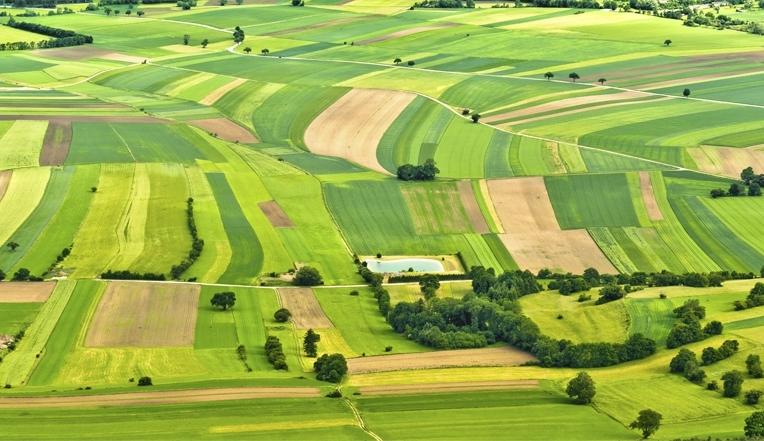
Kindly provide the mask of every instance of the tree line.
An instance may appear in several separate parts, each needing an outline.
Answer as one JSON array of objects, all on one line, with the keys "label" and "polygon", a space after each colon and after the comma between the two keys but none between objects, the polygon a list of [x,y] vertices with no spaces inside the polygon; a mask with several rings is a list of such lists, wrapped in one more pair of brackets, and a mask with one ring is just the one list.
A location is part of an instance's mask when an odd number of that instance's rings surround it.
[{"label": "tree line", "polygon": [[764,305],[764,283],[757,282],[751,290],[745,300],[743,301],[738,300],[733,303],[735,310],[742,310],[746,309],[760,306]]},{"label": "tree line", "polygon": [[447,8],[451,9],[458,8],[474,8],[475,6],[474,0],[464,0],[466,1],[458,0],[424,0],[415,3],[410,9],[419,8]]},{"label": "tree line", "polygon": [[36,41],[25,42],[21,41],[17,42],[6,42],[0,43],[0,51],[40,49],[75,46],[93,43],[93,36],[80,34],[73,31],[27,22],[18,22],[12,16],[6,24],[6,26],[39,34],[54,37],[52,39],[35,42]]},{"label": "tree line", "polygon": [[398,167],[396,174],[398,179],[406,181],[429,181],[434,180],[437,175],[440,171],[437,167],[433,159],[427,159],[424,163],[420,165],[404,164]]},{"label": "tree line", "polygon": [[172,266],[170,272],[172,279],[179,279],[181,275],[191,267],[196,261],[199,258],[204,247],[204,241],[199,237],[197,228],[195,223],[194,212],[194,199],[190,197],[187,200],[187,206],[186,210],[187,224],[192,240],[192,244],[187,257],[179,264]]}]

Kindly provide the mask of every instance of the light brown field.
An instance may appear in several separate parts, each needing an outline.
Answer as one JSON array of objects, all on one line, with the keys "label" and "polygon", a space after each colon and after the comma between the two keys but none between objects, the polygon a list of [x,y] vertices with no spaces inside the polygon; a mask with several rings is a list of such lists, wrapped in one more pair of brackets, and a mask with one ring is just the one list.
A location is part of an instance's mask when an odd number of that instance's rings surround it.
[{"label": "light brown field", "polygon": [[12,176],[12,170],[6,170],[4,171],[0,171],[0,199],[2,199],[6,192]]},{"label": "light brown field", "polygon": [[39,303],[47,301],[56,285],[56,282],[33,282],[29,283],[23,282],[4,282],[0,284],[0,303]]},{"label": "light brown field", "polygon": [[237,78],[213,91],[203,98],[200,102],[200,104],[211,106],[226,94],[240,85],[246,82],[246,80],[241,78]]},{"label": "light brown field", "polygon": [[662,81],[646,84],[639,86],[639,90],[651,90],[675,86],[681,86],[695,84],[713,80],[730,79],[761,74],[761,70],[758,68],[732,74],[724,72],[675,79]]},{"label": "light brown field", "polygon": [[415,94],[395,91],[363,89],[353,89],[330,106],[313,121],[306,131],[304,139],[307,146],[313,153],[343,158],[384,174],[390,174],[377,162],[377,147],[384,133],[397,117],[416,96]]},{"label": "light brown field", "polygon": [[697,148],[688,148],[688,152],[700,170],[705,172],[727,176],[727,177],[738,178],[741,170],[749,166],[753,167],[755,171],[764,169],[764,151],[760,150],[762,147],[737,148],[727,147],[722,147],[702,146]]},{"label": "light brown field", "polygon": [[615,274],[616,270],[598,247],[586,230],[561,230],[558,223],[545,186],[543,178],[539,177],[487,180],[490,196],[505,232],[499,236],[520,268],[536,272],[543,268],[566,271],[581,274],[586,268],[593,267],[604,273]]},{"label": "light brown field", "polygon": [[647,96],[643,93],[627,91],[613,94],[604,94],[583,96],[563,99],[512,111],[494,115],[483,118],[484,122],[489,123],[497,121],[515,119],[558,110],[585,105],[635,99]]},{"label": "light brown field", "polygon": [[52,165],[62,165],[68,154],[72,138],[72,129],[70,121],[51,121],[48,126],[46,131],[42,148],[40,154],[39,162],[41,166]]},{"label": "light brown field", "polygon": [[81,45],[83,46],[78,46],[59,48],[45,49],[37,50],[33,52],[36,55],[74,61],[84,60],[97,57],[102,57],[113,53],[113,51],[92,47],[92,45]]},{"label": "light brown field", "polygon": [[100,58],[109,60],[118,61],[137,64],[137,63],[141,63],[147,58],[143,57],[135,56],[119,53],[112,52],[107,54],[98,56]]},{"label": "light brown field", "polygon": [[429,25],[413,27],[372,38],[355,42],[355,44],[371,44],[400,38],[419,33],[434,30],[455,26],[455,23],[445,23],[438,25]]},{"label": "light brown field", "polygon": [[293,227],[294,225],[291,220],[276,201],[267,201],[265,202],[260,202],[258,205],[270,222],[275,227]]},{"label": "light brown field", "polygon": [[537,389],[539,385],[539,380],[507,380],[503,381],[485,381],[465,382],[443,383],[417,384],[393,385],[369,386],[358,388],[363,395],[403,395],[427,393],[441,393],[475,391],[498,390]]},{"label": "light brown field", "polygon": [[226,118],[214,118],[210,119],[190,120],[188,123],[215,135],[219,138],[230,142],[249,143],[257,143],[258,139],[248,130],[241,126]]},{"label": "light brown field", "polygon": [[174,404],[269,398],[307,398],[320,396],[320,389],[312,387],[243,387],[239,388],[221,388],[152,392],[143,392],[97,395],[68,396],[52,397],[0,397],[0,408],[83,407],[105,407],[139,405]]},{"label": "light brown field", "polygon": [[508,346],[499,347],[472,349],[439,351],[431,352],[354,358],[347,360],[350,374],[406,370],[443,368],[448,367],[487,366],[516,366],[536,359],[531,354]]},{"label": "light brown field", "polygon": [[639,174],[641,191],[642,197],[646,207],[648,216],[650,220],[662,220],[663,216],[655,196],[649,172],[641,171]]},{"label": "light brown field", "polygon": [[160,347],[189,346],[193,345],[200,287],[196,285],[173,283],[111,282],[100,301],[88,330],[85,345],[89,347]]},{"label": "light brown field", "polygon": [[472,226],[474,231],[481,234],[490,233],[490,229],[478,204],[471,182],[467,180],[463,180],[458,182],[457,186],[462,204]]},{"label": "light brown field", "polygon": [[330,328],[334,326],[325,314],[314,294],[312,289],[308,288],[278,288],[278,293],[282,307],[288,309],[292,315],[292,321],[296,328],[301,329],[313,329]]}]

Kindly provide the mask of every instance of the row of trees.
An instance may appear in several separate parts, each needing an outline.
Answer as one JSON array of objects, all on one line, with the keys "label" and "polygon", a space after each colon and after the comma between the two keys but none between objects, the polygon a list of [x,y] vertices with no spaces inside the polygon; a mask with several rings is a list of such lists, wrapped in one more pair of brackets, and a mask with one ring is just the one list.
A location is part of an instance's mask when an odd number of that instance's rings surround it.
[{"label": "row of trees", "polygon": [[52,48],[74,46],[93,43],[93,37],[88,35],[79,34],[73,31],[47,26],[35,23],[23,22],[18,22],[12,16],[6,24],[7,26],[55,38],[36,42],[6,42],[0,43],[0,51],[24,50]]},{"label": "row of trees", "polygon": [[741,171],[740,178],[741,182],[736,182],[732,183],[727,191],[720,188],[714,189],[710,191],[711,198],[716,198],[728,196],[733,197],[746,195],[751,196],[762,196],[762,186],[764,186],[764,174],[757,174],[752,167],[749,166]]},{"label": "row of trees", "polygon": [[187,224],[192,240],[192,244],[187,257],[180,263],[172,267],[170,271],[171,277],[174,279],[179,279],[182,274],[199,258],[204,247],[204,241],[199,237],[197,228],[195,223],[194,210],[194,199],[190,197],[187,200],[187,206],[186,210]]},{"label": "row of trees", "polygon": [[283,351],[283,346],[277,336],[268,335],[264,346],[266,355],[268,360],[276,370],[289,370],[286,361],[286,357]]},{"label": "row of trees", "polygon": [[466,1],[458,0],[424,0],[414,3],[411,9],[418,8],[474,8],[475,6],[474,0],[464,0]]},{"label": "row of trees", "polygon": [[434,180],[436,176],[440,171],[437,167],[433,159],[427,159],[423,164],[419,165],[405,164],[398,167],[397,174],[398,179],[406,181],[427,181]]},{"label": "row of trees", "polygon": [[[538,279],[552,280],[548,285],[550,289],[560,289],[564,281],[582,279],[584,285],[577,281],[578,290],[584,291],[592,287],[616,284],[622,285],[658,287],[669,286],[711,287],[721,286],[724,281],[731,280],[755,279],[757,275],[751,272],[741,273],[734,271],[720,271],[705,273],[692,273],[676,274],[665,270],[657,273],[636,272],[629,274],[619,274],[615,275],[601,274],[594,268],[587,268],[582,275],[553,273],[547,269],[540,270],[537,274]],[[764,278],[764,268],[762,268],[762,274]]]}]

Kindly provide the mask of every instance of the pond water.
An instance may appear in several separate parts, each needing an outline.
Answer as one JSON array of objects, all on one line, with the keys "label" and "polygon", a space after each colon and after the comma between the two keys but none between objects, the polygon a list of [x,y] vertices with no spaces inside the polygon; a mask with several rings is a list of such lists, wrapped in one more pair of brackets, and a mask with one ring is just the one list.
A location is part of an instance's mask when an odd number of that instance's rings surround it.
[{"label": "pond water", "polygon": [[422,272],[433,273],[444,272],[444,268],[442,262],[434,259],[411,258],[409,259],[381,260],[377,259],[368,259],[365,261],[369,270],[379,273],[389,273],[406,272],[412,269],[416,272]]}]

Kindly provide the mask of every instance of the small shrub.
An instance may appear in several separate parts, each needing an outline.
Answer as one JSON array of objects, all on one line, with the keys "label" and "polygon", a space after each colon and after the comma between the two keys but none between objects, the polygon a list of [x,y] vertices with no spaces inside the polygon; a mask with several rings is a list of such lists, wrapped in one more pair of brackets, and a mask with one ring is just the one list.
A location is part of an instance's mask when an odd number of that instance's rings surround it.
[{"label": "small shrub", "polygon": [[284,323],[289,321],[291,317],[291,313],[288,309],[284,308],[281,308],[274,313],[274,318],[277,322]]},{"label": "small shrub", "polygon": [[[393,347],[391,346],[386,346],[385,348],[385,352],[391,352],[393,349]],[[364,355],[365,357],[365,354]]]},{"label": "small shrub", "polygon": [[331,398],[342,398],[343,395],[339,389],[336,389],[331,392],[325,395],[326,397]]},{"label": "small shrub", "polygon": [[749,405],[757,405],[762,394],[762,391],[756,390],[750,390],[745,393],[745,403]]},{"label": "small shrub", "polygon": [[707,384],[707,390],[714,391],[720,390],[719,389],[719,385],[717,381],[715,379]]},{"label": "small shrub", "polygon": [[151,377],[146,376],[142,376],[144,377],[139,378],[138,382],[138,386],[152,386],[153,384]]}]

